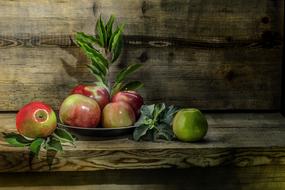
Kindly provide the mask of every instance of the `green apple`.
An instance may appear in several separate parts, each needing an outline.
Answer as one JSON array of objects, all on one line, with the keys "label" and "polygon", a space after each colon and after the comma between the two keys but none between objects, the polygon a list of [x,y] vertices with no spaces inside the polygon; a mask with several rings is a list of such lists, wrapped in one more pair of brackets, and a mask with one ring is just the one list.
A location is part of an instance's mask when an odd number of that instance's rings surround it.
[{"label": "green apple", "polygon": [[206,119],[204,115],[197,109],[191,108],[187,108],[179,111],[175,116],[173,120],[173,131],[177,138],[182,141],[192,142],[201,140],[206,134],[208,130],[208,124]]}]

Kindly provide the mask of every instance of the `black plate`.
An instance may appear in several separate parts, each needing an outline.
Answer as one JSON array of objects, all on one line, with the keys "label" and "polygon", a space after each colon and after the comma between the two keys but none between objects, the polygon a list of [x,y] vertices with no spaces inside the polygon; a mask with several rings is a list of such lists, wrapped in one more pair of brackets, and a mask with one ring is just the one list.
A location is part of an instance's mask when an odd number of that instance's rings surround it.
[{"label": "black plate", "polygon": [[104,128],[97,126],[99,127],[93,128],[84,128],[73,126],[66,125],[61,123],[58,123],[58,126],[66,129],[69,131],[79,139],[82,140],[87,140],[100,139],[105,138],[103,139],[110,138],[119,138],[123,136],[131,135],[133,132],[135,128],[135,126],[122,127],[118,128]]}]

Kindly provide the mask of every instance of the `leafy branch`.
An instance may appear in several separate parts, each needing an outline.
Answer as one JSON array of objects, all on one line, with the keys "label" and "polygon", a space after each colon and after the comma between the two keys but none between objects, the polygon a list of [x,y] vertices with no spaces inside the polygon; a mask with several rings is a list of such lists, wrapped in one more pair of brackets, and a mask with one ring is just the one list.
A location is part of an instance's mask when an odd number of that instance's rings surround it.
[{"label": "leafy branch", "polygon": [[49,137],[43,138],[39,137],[34,139],[29,139],[19,134],[13,132],[11,133],[3,133],[5,141],[16,147],[28,147],[30,151],[29,156],[29,164],[31,168],[31,165],[32,161],[35,157],[37,158],[41,149],[42,149],[46,150],[47,154],[46,152],[47,163],[50,169],[53,163],[53,161],[57,153],[63,151],[63,149],[62,144],[65,143],[69,144],[74,145],[75,139],[71,134],[64,129],[60,128],[56,128],[52,135],[48,136]]},{"label": "leafy branch", "polygon": [[154,141],[158,139],[172,140],[174,138],[174,134],[171,127],[172,125],[172,120],[174,116],[177,112],[178,110],[179,109],[173,106],[167,106],[163,103],[159,104],[145,105],[142,106],[140,111],[141,115],[139,119],[135,124],[136,128],[133,134],[133,139],[137,141],[141,139],[153,140]]},{"label": "leafy branch", "polygon": [[115,18],[112,14],[106,24],[105,24],[101,17],[97,21],[95,29],[95,35],[90,35],[83,32],[77,32],[75,38],[75,42],[81,49],[85,54],[91,61],[91,63],[86,65],[90,71],[94,76],[96,80],[96,84],[103,87],[107,88],[112,95],[120,91],[125,90],[135,90],[142,87],[144,85],[139,81],[134,81],[127,83],[124,82],[126,78],[137,70],[143,65],[139,64],[132,64],[121,70],[117,75],[114,81],[109,81],[109,76],[110,72],[109,70],[111,65],[116,62],[120,55],[122,51],[123,45],[123,36],[124,24],[117,26],[113,32]]}]

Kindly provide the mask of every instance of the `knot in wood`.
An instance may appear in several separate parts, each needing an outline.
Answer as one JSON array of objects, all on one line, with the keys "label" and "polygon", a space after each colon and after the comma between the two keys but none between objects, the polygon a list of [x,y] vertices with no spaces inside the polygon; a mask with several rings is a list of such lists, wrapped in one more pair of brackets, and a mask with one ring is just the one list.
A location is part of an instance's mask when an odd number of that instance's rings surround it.
[{"label": "knot in wood", "polygon": [[229,81],[232,81],[234,79],[235,75],[234,71],[233,70],[230,65],[225,65],[220,69],[219,73],[222,77]]}]

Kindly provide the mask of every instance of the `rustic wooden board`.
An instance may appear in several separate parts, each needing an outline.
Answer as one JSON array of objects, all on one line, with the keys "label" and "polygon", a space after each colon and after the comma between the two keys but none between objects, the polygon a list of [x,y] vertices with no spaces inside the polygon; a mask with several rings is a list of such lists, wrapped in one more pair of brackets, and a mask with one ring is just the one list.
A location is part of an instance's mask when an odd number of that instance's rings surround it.
[{"label": "rustic wooden board", "polygon": [[78,31],[83,31],[93,33],[96,20],[101,13],[105,19],[111,14],[116,15],[120,21],[126,22],[126,33],[130,35],[139,35],[163,37],[171,37],[187,39],[196,41],[211,42],[215,43],[220,42],[228,42],[230,37],[234,40],[241,40],[250,41],[260,39],[265,30],[280,32],[282,29],[280,25],[280,13],[282,10],[282,0],[273,1],[269,0],[244,0],[237,2],[233,0],[202,0],[183,1],[179,0],[167,0],[163,1],[155,0],[100,0],[96,1],[92,0],[75,1],[67,0],[54,0],[56,1],[40,0],[36,1],[30,0],[25,0],[13,1],[5,0],[0,2],[0,18],[2,18],[0,23],[1,33],[8,35],[26,34],[30,35],[39,34],[69,34]]},{"label": "rustic wooden board", "polygon": [[[127,138],[91,141],[78,141],[76,148],[70,147],[65,147],[65,152],[58,155],[53,166],[52,171],[91,171],[111,169],[143,169],[166,168],[187,168],[199,166],[200,167],[229,166],[248,167],[266,165],[284,165],[285,151],[285,127],[285,119],[279,114],[228,114],[206,114],[210,124],[209,131],[204,141],[196,143],[184,143],[176,141],[168,142],[135,142]],[[0,172],[18,172],[31,171],[28,165],[28,150],[8,146],[2,139],[0,142]],[[14,124],[15,114],[1,114],[2,132],[16,131]],[[49,171],[43,158],[45,153],[41,152],[40,160],[35,160],[33,164],[33,171]]]},{"label": "rustic wooden board", "polygon": [[[184,106],[190,106],[208,110],[219,109],[279,109],[281,104],[281,65],[280,58],[282,54],[281,49],[277,48],[271,49],[241,47],[226,50],[222,48],[213,49],[209,48],[178,48],[174,47],[166,48],[157,48],[149,46],[144,47],[133,45],[127,48],[120,63],[112,71],[111,76],[115,76],[119,68],[125,66],[126,62],[131,63],[141,63],[145,66],[131,79],[143,80],[145,87],[141,92],[147,103],[162,102]],[[15,48],[1,49],[0,54],[1,63],[6,65],[0,71],[0,111],[17,110],[26,103],[33,100],[41,100],[51,104],[54,109],[58,109],[61,101],[67,96],[73,86],[79,83],[91,82],[95,79],[90,75],[88,70],[84,65],[87,61],[83,54],[76,48],[43,47],[39,48],[28,48],[19,47]]]},{"label": "rustic wooden board", "polygon": [[69,189],[82,190],[101,189],[120,190],[124,189],[129,190],[141,190],[145,189],[156,190],[198,189],[208,190],[225,189],[229,189],[246,190],[244,189],[257,190],[263,189],[270,190],[283,189],[285,186],[285,170],[284,166],[261,166],[257,167],[245,167],[241,168],[233,167],[196,168],[186,169],[170,169],[148,170],[120,170],[88,172],[58,172],[50,174],[51,173],[4,173],[0,174],[0,189],[7,190],[13,189],[14,190],[22,189],[33,190],[39,189],[44,190],[65,190]]},{"label": "rustic wooden board", "polygon": [[86,0],[82,2],[57,0],[52,2],[46,0],[34,1],[30,0],[20,1],[0,1],[0,67],[0,111],[10,111],[17,110],[24,104],[32,100],[40,99],[50,104],[56,109],[75,83],[91,81],[90,76],[82,65],[87,61],[70,40],[76,31],[81,31],[93,33],[95,22],[101,12],[104,18],[112,13],[126,23],[125,52],[121,59],[119,67],[128,63],[140,62],[146,66],[139,72],[136,77],[143,80],[146,86],[142,93],[148,103],[164,101],[168,103],[211,110],[247,109],[256,110],[276,110],[281,108],[281,85],[282,29],[281,25],[283,8],[281,0],[273,1],[267,0],[241,1],[237,2],[224,0],[208,1],[197,0],[191,1],[160,1],[156,0],[140,1],[123,0],[119,1],[105,0],[96,1]]}]

